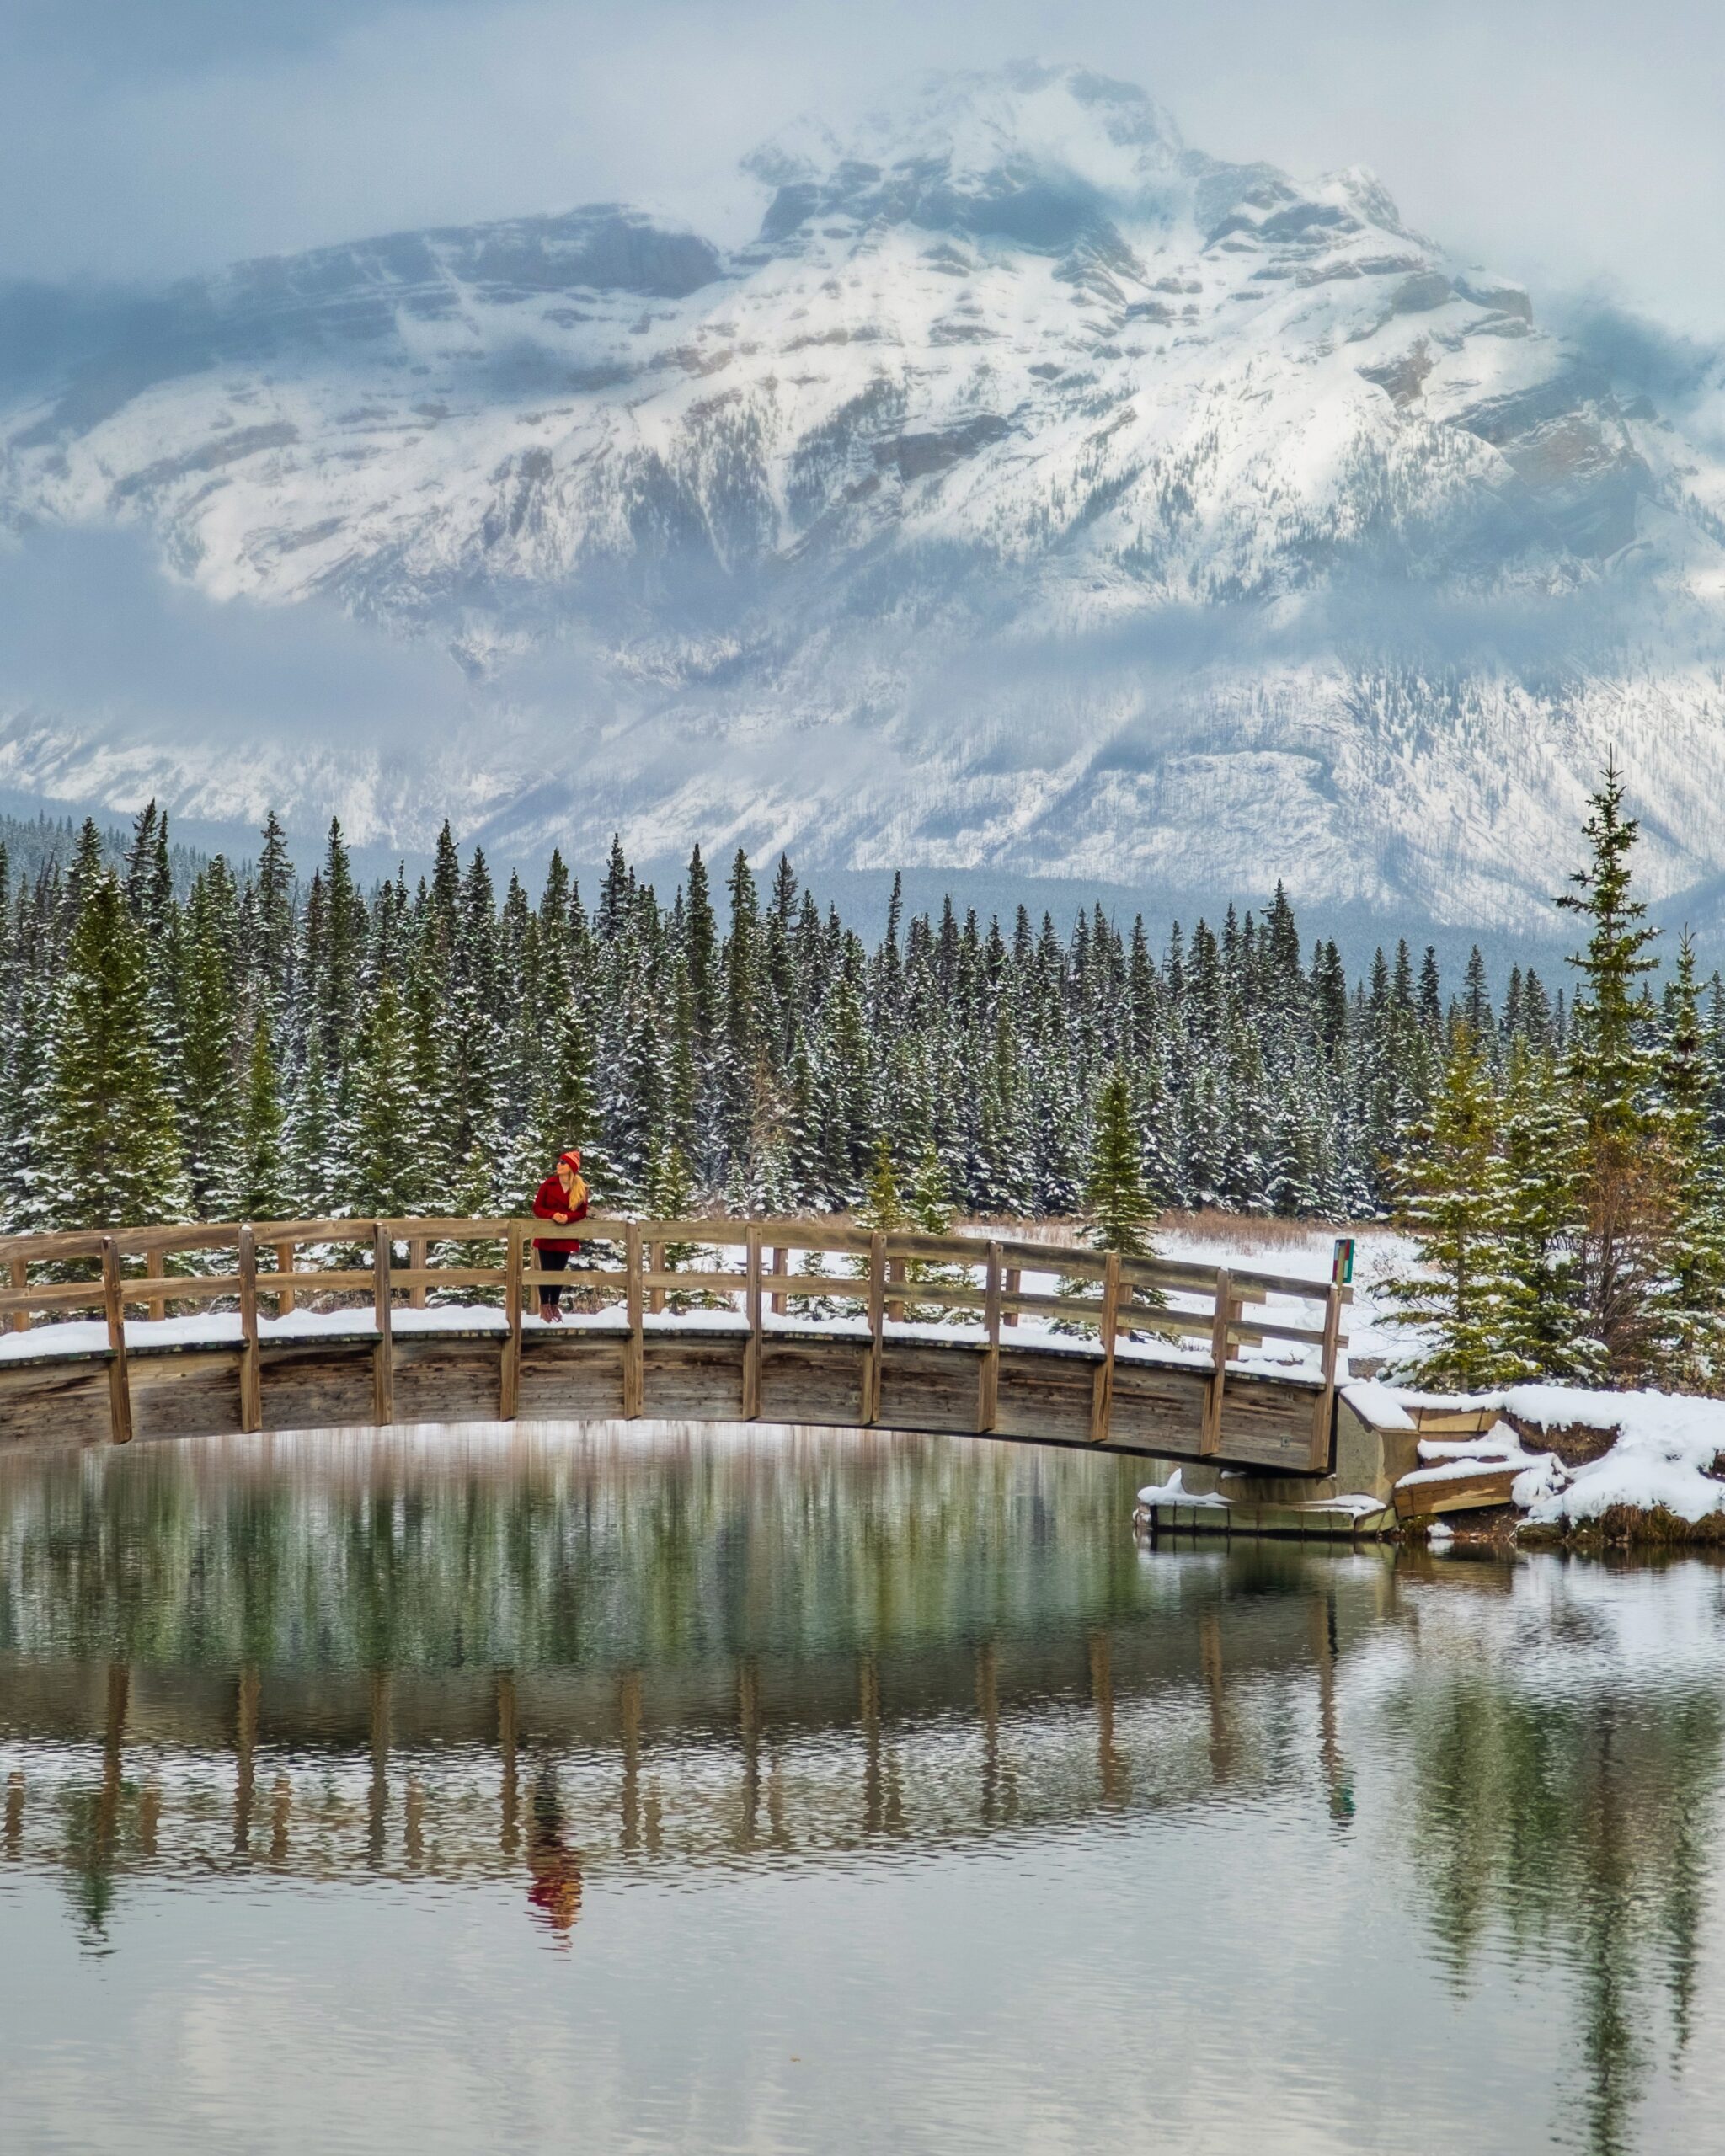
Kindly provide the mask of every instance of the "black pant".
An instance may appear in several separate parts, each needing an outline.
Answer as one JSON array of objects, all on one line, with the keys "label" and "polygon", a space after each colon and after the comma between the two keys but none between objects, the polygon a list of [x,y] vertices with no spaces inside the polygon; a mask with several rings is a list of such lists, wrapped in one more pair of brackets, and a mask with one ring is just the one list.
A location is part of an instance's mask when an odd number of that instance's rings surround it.
[{"label": "black pant", "polygon": [[[535,1269],[551,1272],[562,1272],[569,1267],[575,1252],[570,1251],[537,1246],[535,1254],[538,1263]],[[539,1290],[541,1315],[549,1310],[560,1308],[562,1289],[560,1285],[541,1284]]]}]

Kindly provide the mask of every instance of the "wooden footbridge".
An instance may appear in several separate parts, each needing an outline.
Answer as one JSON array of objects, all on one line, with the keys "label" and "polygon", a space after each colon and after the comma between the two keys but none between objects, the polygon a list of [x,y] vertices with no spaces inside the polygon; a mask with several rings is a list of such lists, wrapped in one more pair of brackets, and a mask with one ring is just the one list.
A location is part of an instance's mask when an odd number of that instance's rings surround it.
[{"label": "wooden footbridge", "polygon": [[[586,1270],[546,1273],[533,1262],[534,1220],[425,1219],[217,1224],[0,1238],[11,1281],[0,1301],[0,1443],[77,1444],[158,1436],[500,1420],[751,1422],[999,1437],[1298,1475],[1323,1475],[1331,1464],[1346,1289],[1268,1272],[1108,1255],[1055,1243],[969,1235],[872,1232],[824,1220],[630,1220],[594,1218],[581,1224]],[[576,1310],[555,1327],[528,1313],[541,1285],[574,1289]]]}]

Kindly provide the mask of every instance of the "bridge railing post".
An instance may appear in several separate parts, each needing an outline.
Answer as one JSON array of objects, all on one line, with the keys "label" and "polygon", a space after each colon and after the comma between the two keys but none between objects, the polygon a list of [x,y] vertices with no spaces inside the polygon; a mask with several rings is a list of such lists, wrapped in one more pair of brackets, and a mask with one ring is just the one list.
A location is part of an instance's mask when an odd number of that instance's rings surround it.
[{"label": "bridge railing post", "polygon": [[644,1338],[642,1273],[643,1240],[640,1222],[630,1220],[625,1229],[626,1311],[628,1331],[624,1358],[622,1412],[625,1419],[638,1419],[642,1414],[644,1385]]},{"label": "bridge railing post", "polygon": [[761,1231],[759,1222],[751,1220],[748,1225],[745,1253],[745,1316],[750,1331],[745,1350],[742,1409],[744,1420],[758,1420],[761,1412],[762,1344]]},{"label": "bridge railing post", "polygon": [[886,1235],[877,1230],[871,1235],[868,1293],[869,1346],[865,1364],[862,1422],[866,1428],[879,1421],[881,1397],[887,1277]]},{"label": "bridge railing post", "polygon": [[1002,1253],[999,1241],[989,1242],[985,1295],[985,1344],[980,1373],[977,1425],[979,1433],[986,1434],[994,1432],[998,1420],[998,1408],[1002,1291]]},{"label": "bridge railing post", "polygon": [[1332,1421],[1333,1417],[1342,1312],[1342,1290],[1333,1281],[1325,1289],[1325,1310],[1321,1359],[1323,1384],[1314,1409],[1310,1467],[1316,1473],[1328,1466]]},{"label": "bridge railing post", "polygon": [[378,1427],[387,1427],[393,1423],[393,1305],[391,1279],[393,1252],[388,1227],[383,1221],[373,1222],[373,1289],[374,1317],[378,1336],[374,1353],[374,1421]]},{"label": "bridge railing post", "polygon": [[1090,1438],[1092,1444],[1106,1442],[1110,1423],[1121,1288],[1119,1254],[1111,1251],[1106,1255],[1101,1321],[1103,1358],[1093,1381],[1092,1422]]},{"label": "bridge railing post", "polygon": [[1230,1342],[1230,1321],[1233,1305],[1231,1272],[1225,1267],[1217,1270],[1215,1283],[1211,1343],[1213,1373],[1205,1400],[1200,1440],[1200,1457],[1212,1455],[1220,1449],[1222,1433],[1221,1423],[1226,1372]]},{"label": "bridge railing post", "polygon": [[239,1424],[242,1433],[255,1432],[262,1428],[260,1348],[259,1329],[258,1278],[254,1230],[250,1222],[241,1225],[238,1248],[238,1266],[242,1340],[239,1379]]},{"label": "bridge railing post", "polygon": [[499,1419],[511,1422],[518,1417],[523,1310],[522,1275],[526,1232],[520,1220],[512,1220],[509,1227],[504,1283],[505,1307],[508,1329],[503,1351],[500,1376]]},{"label": "bridge railing post", "polygon": [[122,1282],[117,1246],[112,1236],[104,1236],[101,1244],[104,1303],[111,1358],[109,1366],[110,1432],[112,1441],[117,1444],[131,1441],[133,1428],[122,1296]]},{"label": "bridge railing post", "polygon": [[[13,1259],[10,1265],[10,1280],[13,1289],[21,1294],[27,1290],[29,1285],[27,1258],[19,1257]],[[10,1322],[12,1330],[17,1332],[28,1332],[31,1326],[31,1315],[27,1308],[19,1308],[13,1312]]]},{"label": "bridge railing post", "polygon": [[[277,1273],[290,1274],[295,1270],[296,1246],[291,1241],[275,1244]],[[277,1316],[285,1316],[292,1313],[296,1306],[296,1293],[291,1287],[277,1290]]]}]

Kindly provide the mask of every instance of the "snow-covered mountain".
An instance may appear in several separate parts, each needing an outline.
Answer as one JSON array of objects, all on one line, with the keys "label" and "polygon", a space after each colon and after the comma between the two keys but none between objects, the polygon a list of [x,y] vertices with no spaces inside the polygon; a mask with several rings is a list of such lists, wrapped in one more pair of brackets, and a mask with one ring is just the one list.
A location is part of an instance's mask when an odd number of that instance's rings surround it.
[{"label": "snow-covered mountain", "polygon": [[132,306],[110,344],[89,333],[0,409],[0,516],[25,548],[52,525],[136,525],[174,574],[223,602],[332,599],[385,636],[451,653],[467,683],[454,717],[383,739],[351,715],[323,729],[129,726],[126,710],[0,707],[0,786],[126,808],[153,791],[185,814],[251,819],[271,800],[303,829],[338,810],[355,835],[422,846],[444,813],[494,841],[596,857],[616,825],[643,856],[739,839],[833,866],[959,866],[1251,894],[1280,874],[1301,897],[1505,926],[1541,914],[1608,746],[1632,771],[1655,889],[1677,893],[1725,871],[1725,371],[1701,371],[1663,409],[1541,323],[1526,293],[1410,232],[1372,176],[1355,168],[1311,184],[1196,152],[1141,92],[1079,69],[1030,67],[927,82],[847,140],[805,121],[746,161],[764,205],[758,240],[731,253],[622,206],[390,237],[243,266]]}]

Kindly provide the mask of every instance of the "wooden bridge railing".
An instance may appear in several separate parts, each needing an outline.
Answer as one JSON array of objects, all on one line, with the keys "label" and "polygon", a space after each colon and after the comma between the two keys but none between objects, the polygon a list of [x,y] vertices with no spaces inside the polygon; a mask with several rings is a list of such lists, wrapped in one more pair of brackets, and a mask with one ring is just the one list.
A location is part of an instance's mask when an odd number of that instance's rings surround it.
[{"label": "wooden bridge railing", "polygon": [[[744,1368],[744,1417],[759,1416],[763,1304],[777,1317],[793,1298],[854,1304],[868,1326],[862,1421],[878,1419],[884,1327],[911,1313],[970,1317],[984,1334],[975,1427],[983,1434],[995,1428],[1002,1332],[1028,1315],[1096,1331],[1103,1350],[1092,1386],[1092,1441],[1106,1441],[1120,1333],[1202,1338],[1210,1353],[1201,1449],[1219,1451],[1227,1365],[1241,1349],[1274,1341],[1316,1349],[1322,1385],[1314,1410],[1313,1460],[1327,1444],[1348,1289],[1266,1270],[1107,1254],[1069,1245],[985,1235],[869,1230],[821,1219],[634,1219],[590,1216],[574,1228],[590,1261],[581,1269],[552,1273],[530,1264],[532,1238],[559,1231],[531,1218],[332,1219],[184,1225],[0,1237],[0,1265],[9,1268],[10,1286],[0,1291],[0,1321],[29,1331],[35,1317],[99,1312],[107,1326],[113,1437],[123,1443],[131,1433],[125,1313],[129,1305],[165,1315],[168,1304],[233,1302],[241,1319],[241,1428],[261,1428],[260,1300],[273,1299],[278,1316],[292,1313],[301,1298],[364,1299],[371,1305],[377,1422],[393,1421],[393,1314],[398,1297],[423,1310],[430,1290],[500,1289],[506,1318],[499,1417],[516,1416],[524,1308],[542,1286],[574,1289],[601,1304],[622,1303],[628,1331],[622,1390],[625,1416],[642,1414],[644,1318],[665,1312],[669,1297],[740,1306],[747,1336]],[[430,1262],[435,1245],[504,1245],[502,1263]],[[857,1268],[848,1276],[790,1268],[797,1253],[847,1257]],[[740,1264],[675,1264],[672,1254],[682,1246],[740,1252]],[[364,1254],[366,1262],[302,1267],[300,1251],[319,1247]],[[1310,1326],[1268,1307],[1270,1294],[1322,1306],[1321,1322]],[[31,1273],[84,1263],[99,1267],[97,1278],[42,1280]],[[1025,1290],[1025,1273],[1059,1275],[1074,1291]],[[200,1258],[221,1269],[168,1274],[167,1257]],[[1171,1294],[1207,1307],[1172,1307]]]}]

